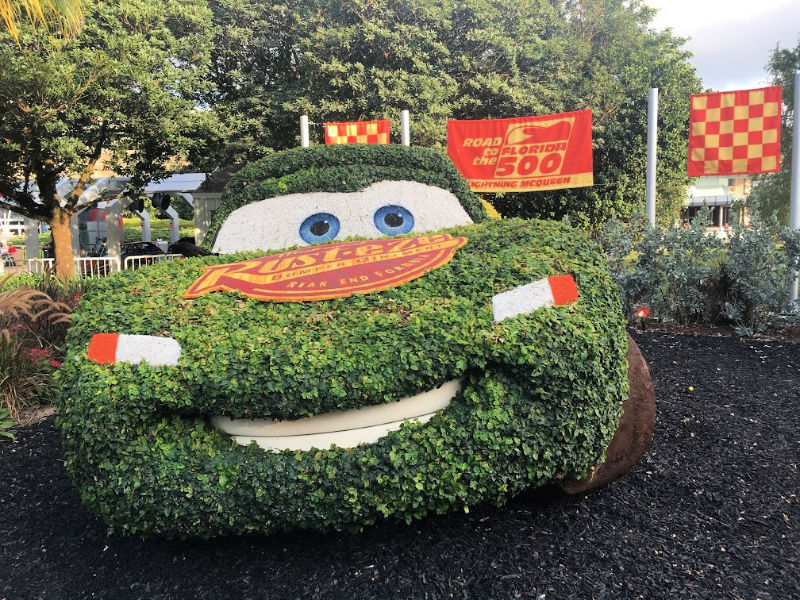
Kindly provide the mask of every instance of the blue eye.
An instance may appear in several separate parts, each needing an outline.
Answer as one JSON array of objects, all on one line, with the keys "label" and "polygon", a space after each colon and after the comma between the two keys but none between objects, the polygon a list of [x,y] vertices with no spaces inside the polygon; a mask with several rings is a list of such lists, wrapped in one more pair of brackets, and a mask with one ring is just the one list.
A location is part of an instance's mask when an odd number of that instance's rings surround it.
[{"label": "blue eye", "polygon": [[408,210],[401,206],[395,205],[387,205],[378,209],[374,215],[374,222],[376,227],[381,233],[392,236],[408,233],[414,227],[414,217]]},{"label": "blue eye", "polygon": [[339,219],[333,215],[328,213],[315,213],[304,220],[301,225],[299,230],[299,234],[302,239],[309,244],[327,241],[335,238],[339,232],[340,226]]}]

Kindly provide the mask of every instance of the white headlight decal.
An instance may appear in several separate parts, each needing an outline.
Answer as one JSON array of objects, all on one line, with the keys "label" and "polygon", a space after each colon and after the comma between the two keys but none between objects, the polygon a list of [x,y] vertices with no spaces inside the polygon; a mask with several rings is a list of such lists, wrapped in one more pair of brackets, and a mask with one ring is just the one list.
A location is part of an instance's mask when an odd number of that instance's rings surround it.
[{"label": "white headlight decal", "polygon": [[544,278],[527,285],[520,286],[493,296],[492,302],[494,321],[497,322],[523,314],[529,314],[540,308],[548,306],[558,306],[570,303],[578,298],[578,291],[573,276],[566,274]]},{"label": "white headlight decal", "polygon": [[120,362],[126,362],[136,364],[143,361],[152,366],[177,366],[181,353],[181,348],[178,342],[173,338],[153,336],[106,333],[93,335],[89,345],[88,354],[89,359],[100,364],[112,364]]}]

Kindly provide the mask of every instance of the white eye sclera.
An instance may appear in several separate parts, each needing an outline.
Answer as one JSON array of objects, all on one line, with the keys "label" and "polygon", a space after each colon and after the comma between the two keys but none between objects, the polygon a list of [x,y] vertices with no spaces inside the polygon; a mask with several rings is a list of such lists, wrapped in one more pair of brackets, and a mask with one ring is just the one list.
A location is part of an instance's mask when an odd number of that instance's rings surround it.
[{"label": "white eye sclera", "polygon": [[446,227],[472,224],[471,219],[452,192],[439,187],[410,181],[380,181],[359,192],[314,192],[291,194],[250,203],[237,209],[230,214],[220,228],[212,250],[222,254],[244,251],[268,251],[358,236],[368,238],[378,235],[399,235],[410,232],[421,233],[436,231]]}]

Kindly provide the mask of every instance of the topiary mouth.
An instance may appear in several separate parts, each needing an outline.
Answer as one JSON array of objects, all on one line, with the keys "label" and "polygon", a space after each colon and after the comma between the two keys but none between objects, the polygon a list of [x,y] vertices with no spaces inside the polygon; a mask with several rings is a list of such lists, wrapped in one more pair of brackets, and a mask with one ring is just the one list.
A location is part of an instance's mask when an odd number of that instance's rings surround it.
[{"label": "topiary mouth", "polygon": [[273,451],[292,450],[306,451],[315,448],[328,448],[333,445],[343,448],[352,448],[362,444],[370,444],[398,429],[406,422],[425,423],[439,412],[446,409],[462,388],[462,379],[454,379],[434,389],[391,403],[323,414],[296,420],[237,419],[215,416],[211,418],[212,425],[233,437],[236,442],[246,446],[253,443],[264,449]]}]

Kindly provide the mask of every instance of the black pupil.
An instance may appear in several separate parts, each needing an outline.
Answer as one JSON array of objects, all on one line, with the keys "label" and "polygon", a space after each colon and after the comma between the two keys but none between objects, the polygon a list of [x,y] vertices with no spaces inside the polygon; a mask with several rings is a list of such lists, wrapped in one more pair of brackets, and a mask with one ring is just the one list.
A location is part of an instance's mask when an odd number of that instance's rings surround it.
[{"label": "black pupil", "polygon": [[404,220],[403,216],[398,213],[387,213],[384,218],[384,222],[387,226],[395,228],[399,227],[403,224]]},{"label": "black pupil", "polygon": [[315,222],[310,226],[310,230],[313,235],[318,236],[322,236],[326,234],[329,230],[330,226],[328,222],[324,220],[320,220]]}]

